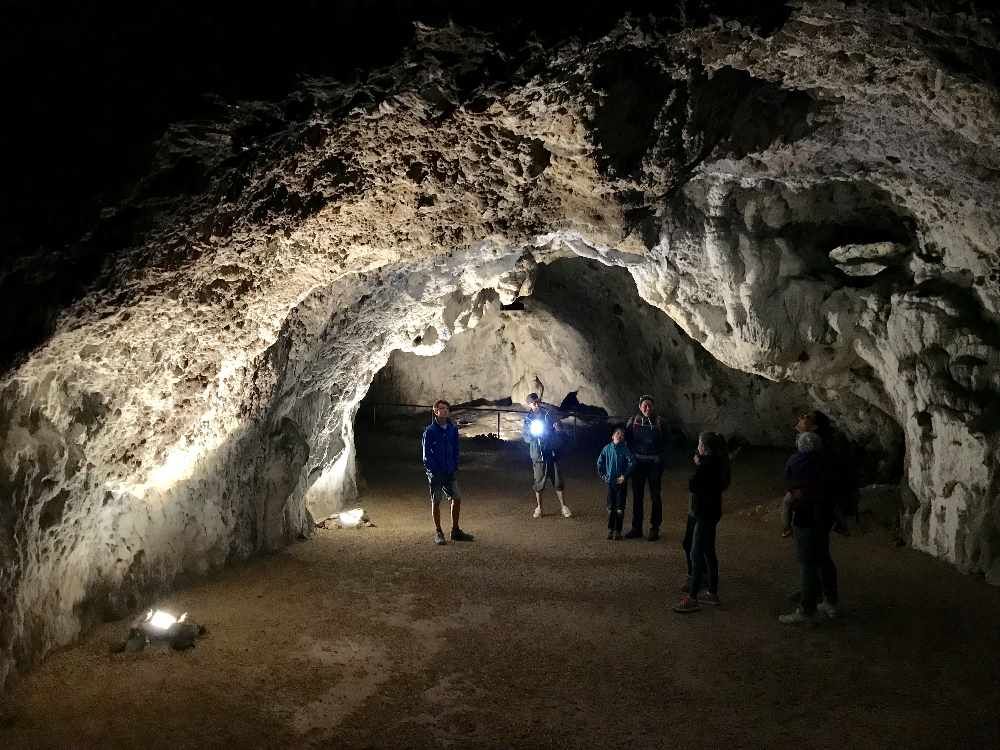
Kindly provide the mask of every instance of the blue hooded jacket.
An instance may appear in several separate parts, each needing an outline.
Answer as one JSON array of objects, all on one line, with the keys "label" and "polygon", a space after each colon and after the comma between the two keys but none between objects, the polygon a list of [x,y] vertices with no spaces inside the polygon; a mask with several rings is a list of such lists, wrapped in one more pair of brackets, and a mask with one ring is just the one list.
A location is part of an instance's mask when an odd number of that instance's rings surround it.
[{"label": "blue hooded jacket", "polygon": [[422,448],[424,469],[430,474],[442,477],[452,476],[457,472],[459,463],[459,440],[458,429],[450,419],[443,428],[434,419],[422,434]]},{"label": "blue hooded jacket", "polygon": [[610,443],[604,447],[597,461],[597,469],[603,481],[607,484],[614,484],[619,476],[628,477],[635,465],[635,458],[623,440],[618,444]]}]

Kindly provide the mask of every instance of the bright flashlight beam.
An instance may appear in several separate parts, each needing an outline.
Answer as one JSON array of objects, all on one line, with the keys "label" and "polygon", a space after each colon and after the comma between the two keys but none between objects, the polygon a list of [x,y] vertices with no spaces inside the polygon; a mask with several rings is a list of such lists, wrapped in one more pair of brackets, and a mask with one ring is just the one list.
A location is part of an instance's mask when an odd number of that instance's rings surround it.
[{"label": "bright flashlight beam", "polygon": [[530,428],[530,431],[533,436],[541,436],[545,430],[545,426],[543,420],[532,420]]}]

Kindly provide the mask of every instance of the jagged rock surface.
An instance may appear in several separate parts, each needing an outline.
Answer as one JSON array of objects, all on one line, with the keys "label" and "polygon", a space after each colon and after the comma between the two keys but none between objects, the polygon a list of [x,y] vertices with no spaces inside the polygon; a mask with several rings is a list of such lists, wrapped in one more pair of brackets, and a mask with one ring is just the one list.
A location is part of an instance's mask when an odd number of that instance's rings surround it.
[{"label": "jagged rock surface", "polygon": [[[109,248],[107,269],[92,293],[62,313],[54,335],[0,382],[0,492],[12,500],[0,508],[0,681],[97,618],[123,613],[156,587],[309,533],[309,517],[336,507],[353,490],[352,417],[369,384],[395,348],[433,354],[471,318],[483,289],[505,300],[530,292],[537,265],[570,252],[628,269],[642,298],[662,310],[722,364],[771,379],[809,384],[815,394],[845,394],[897,423],[905,436],[904,529],[914,546],[1000,580],[999,417],[1000,223],[998,201],[1000,97],[983,61],[997,56],[994,29],[969,15],[880,10],[821,1],[804,3],[766,37],[739,21],[691,29],[627,22],[596,43],[505,48],[487,36],[461,29],[424,30],[401,63],[352,83],[312,80],[282,102],[233,104],[218,122],[178,124],[163,138],[153,170],[83,243]],[[829,253],[837,247],[885,242],[908,248],[890,268],[860,278],[838,270]]]},{"label": "jagged rock surface", "polygon": [[[377,377],[367,398],[385,403],[430,404],[440,396],[459,401],[511,399],[520,404],[542,382],[549,401],[558,404],[572,392],[581,403],[602,408],[620,418],[635,413],[639,394],[653,393],[660,411],[677,430],[691,438],[706,429],[744,437],[757,445],[790,446],[795,417],[811,404],[820,404],[841,422],[850,424],[854,438],[868,447],[874,459],[889,464],[902,455],[901,435],[890,420],[842,392],[828,397],[802,383],[776,382],[724,367],[695,343],[669,318],[640,299],[634,281],[624,268],[609,268],[593,260],[577,258],[559,258],[538,268],[531,296],[520,298],[520,309],[502,309],[496,294],[484,293],[480,310],[467,324],[476,326],[451,337],[440,355],[429,358],[411,352],[393,351],[386,367]],[[878,472],[892,474],[891,465]]]}]

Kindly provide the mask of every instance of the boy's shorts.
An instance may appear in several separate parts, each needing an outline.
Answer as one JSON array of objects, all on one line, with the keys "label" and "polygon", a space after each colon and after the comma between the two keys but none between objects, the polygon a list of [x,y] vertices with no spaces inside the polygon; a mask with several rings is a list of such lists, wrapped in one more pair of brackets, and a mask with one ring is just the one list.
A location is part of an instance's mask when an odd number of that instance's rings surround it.
[{"label": "boy's shorts", "polygon": [[559,467],[558,462],[553,459],[540,462],[533,462],[533,488],[535,492],[542,492],[547,483],[551,483],[554,489],[562,491],[564,487],[564,483]]},{"label": "boy's shorts", "polygon": [[443,477],[429,474],[428,476],[430,497],[432,506],[440,504],[445,495],[453,501],[461,500],[461,496],[458,488],[457,481],[454,475]]}]

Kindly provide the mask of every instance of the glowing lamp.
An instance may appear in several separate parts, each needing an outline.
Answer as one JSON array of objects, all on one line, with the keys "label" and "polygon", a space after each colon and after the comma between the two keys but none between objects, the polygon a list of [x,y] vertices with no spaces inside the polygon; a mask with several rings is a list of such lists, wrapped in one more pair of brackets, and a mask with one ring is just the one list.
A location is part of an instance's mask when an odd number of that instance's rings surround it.
[{"label": "glowing lamp", "polygon": [[531,420],[530,431],[531,435],[537,437],[543,435],[545,431],[545,423],[541,420]]},{"label": "glowing lamp", "polygon": [[342,527],[347,528],[357,527],[362,521],[364,516],[364,512],[362,508],[355,508],[355,509],[344,511],[338,514],[338,520]]},{"label": "glowing lamp", "polygon": [[150,610],[147,614],[146,619],[146,623],[153,628],[157,630],[167,630],[176,624],[185,620],[187,616],[186,612],[182,614],[179,618],[175,617],[169,613],[161,610]]}]

